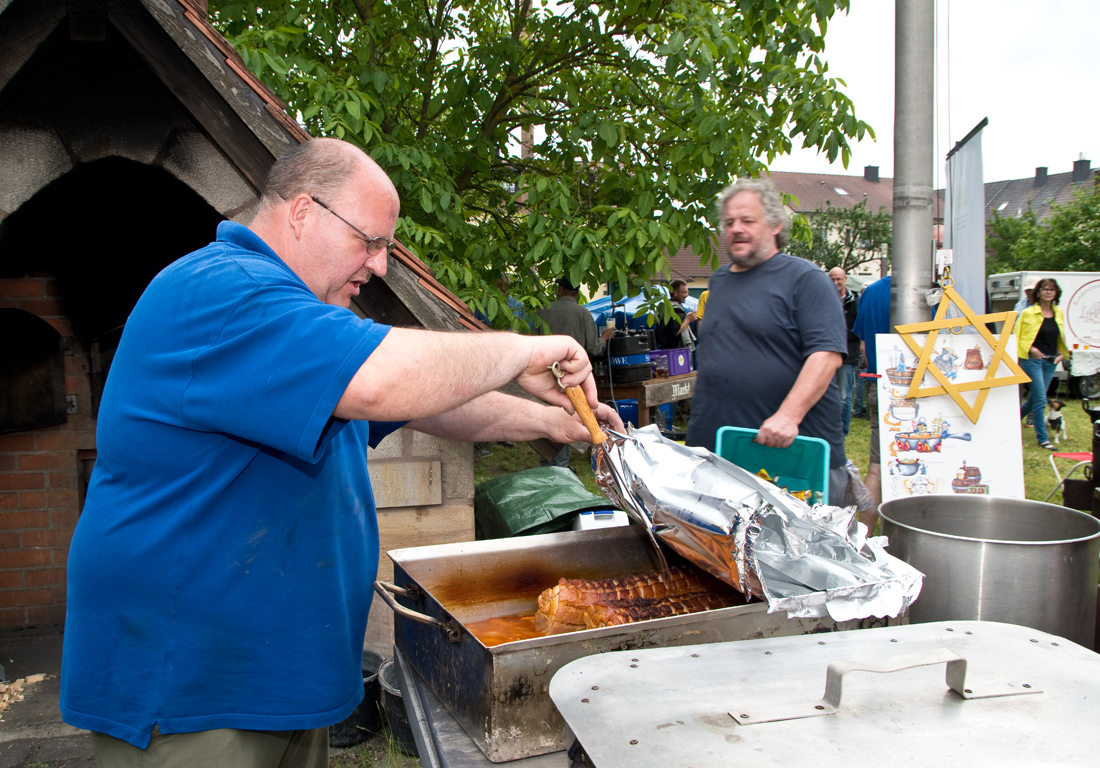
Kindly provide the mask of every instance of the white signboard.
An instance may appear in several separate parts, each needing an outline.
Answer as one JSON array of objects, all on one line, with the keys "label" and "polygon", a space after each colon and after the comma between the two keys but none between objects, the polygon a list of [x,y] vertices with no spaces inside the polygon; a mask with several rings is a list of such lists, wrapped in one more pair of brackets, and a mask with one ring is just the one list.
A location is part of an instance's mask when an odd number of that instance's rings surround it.
[{"label": "white signboard", "polygon": [[1100,280],[1092,280],[1077,288],[1063,305],[1065,309],[1066,321],[1070,328],[1070,332],[1084,344],[1088,346],[1100,347]]},{"label": "white signboard", "polygon": [[[972,494],[1024,498],[1019,389],[1017,384],[990,388],[977,423],[972,423],[948,394],[909,399],[908,392],[919,360],[898,334],[877,335],[879,427],[883,500],[930,494]],[[952,384],[986,380],[993,351],[979,334],[956,335],[940,332],[934,349],[933,362]],[[929,372],[925,374],[921,387],[940,386]],[[962,396],[972,407],[978,396],[978,391],[965,391]],[[928,334],[912,334],[912,338],[923,347]],[[1002,362],[996,375],[1012,375]],[[1010,338],[1008,350],[1016,350],[1015,337]]]}]

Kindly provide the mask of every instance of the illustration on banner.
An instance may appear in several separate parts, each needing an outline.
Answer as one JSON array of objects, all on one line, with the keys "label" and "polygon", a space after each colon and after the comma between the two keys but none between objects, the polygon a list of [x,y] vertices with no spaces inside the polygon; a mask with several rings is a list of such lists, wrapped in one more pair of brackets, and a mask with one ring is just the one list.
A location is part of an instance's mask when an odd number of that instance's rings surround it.
[{"label": "illustration on banner", "polygon": [[[975,494],[1023,497],[1022,473],[1011,469],[1023,465],[1020,442],[1018,389],[1015,385],[991,389],[981,418],[973,424],[950,396],[908,397],[918,360],[893,334],[878,336],[879,380],[879,436],[883,470],[883,499],[934,494]],[[932,364],[950,380],[964,383],[984,376],[993,352],[980,336],[969,334],[945,338],[933,348]]]}]

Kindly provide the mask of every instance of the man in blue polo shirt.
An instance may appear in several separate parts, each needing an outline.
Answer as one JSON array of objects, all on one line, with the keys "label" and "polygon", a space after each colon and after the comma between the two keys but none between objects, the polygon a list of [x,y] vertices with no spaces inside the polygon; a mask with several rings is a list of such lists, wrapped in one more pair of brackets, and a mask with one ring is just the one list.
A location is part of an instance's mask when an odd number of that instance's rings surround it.
[{"label": "man in blue polo shirt", "polygon": [[[61,706],[66,723],[93,731],[99,767],[142,765],[327,766],[327,726],[346,718],[362,698],[361,650],[379,554],[375,508],[366,467],[366,449],[403,424],[442,437],[480,440],[548,438],[562,444],[590,438],[547,368],[559,361],[566,385],[580,384],[600,418],[621,429],[615,412],[597,402],[587,354],[572,338],[501,333],[440,333],[383,326],[349,312],[350,300],[373,275],[384,276],[399,209],[397,192],[383,171],[361,151],[343,142],[317,138],[287,152],[272,168],[256,217],[248,227],[225,221],[214,243],[171,264],[151,282],[128,320],[105,390],[97,428],[98,461],[71,547]],[[511,380],[552,407],[494,391]],[[290,684],[290,676],[302,676],[309,685]]]},{"label": "man in blue polo shirt", "polygon": [[[876,335],[890,333],[891,291],[891,277],[888,275],[866,286],[862,294],[853,331],[861,340],[861,346],[868,364],[867,373],[878,375]],[[867,410],[871,425],[871,436],[869,452],[869,466],[865,482],[874,502],[874,508],[861,515],[861,519],[873,532],[877,517],[877,509],[882,500],[881,479],[881,468],[878,399],[878,378],[871,378],[867,387]]]}]

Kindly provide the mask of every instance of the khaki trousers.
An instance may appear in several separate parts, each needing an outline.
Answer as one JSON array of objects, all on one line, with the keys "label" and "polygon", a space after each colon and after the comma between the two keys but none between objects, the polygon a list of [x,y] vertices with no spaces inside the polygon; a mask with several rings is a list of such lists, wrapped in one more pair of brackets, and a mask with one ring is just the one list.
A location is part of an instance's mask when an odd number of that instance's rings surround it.
[{"label": "khaki trousers", "polygon": [[329,760],[328,749],[328,727],[318,729],[276,732],[223,729],[164,735],[156,727],[149,745],[144,751],[124,741],[100,733],[92,733],[97,768],[191,768],[198,765],[204,768],[327,768]]}]

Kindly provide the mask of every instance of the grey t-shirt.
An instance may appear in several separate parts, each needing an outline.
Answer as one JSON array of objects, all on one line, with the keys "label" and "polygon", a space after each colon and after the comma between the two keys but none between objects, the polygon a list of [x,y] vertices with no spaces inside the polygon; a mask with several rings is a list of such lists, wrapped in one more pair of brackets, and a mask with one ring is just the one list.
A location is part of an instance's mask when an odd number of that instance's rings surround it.
[{"label": "grey t-shirt", "polygon": [[[847,327],[836,288],[825,272],[806,260],[779,253],[762,264],[746,272],[731,272],[725,265],[711,276],[705,321],[701,326],[697,356],[698,374],[686,444],[715,450],[717,430],[723,426],[757,428],[777,411],[799,376],[806,358],[818,351],[832,351],[844,355],[847,350]],[[799,425],[799,434],[824,439],[830,444],[830,467],[845,465],[840,403],[835,379]]]}]

